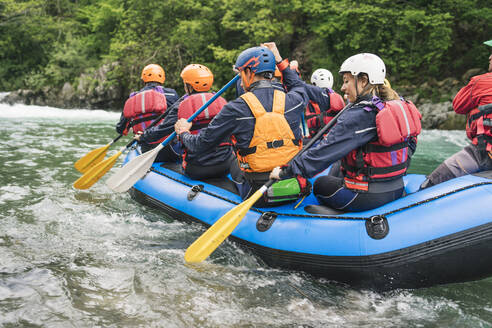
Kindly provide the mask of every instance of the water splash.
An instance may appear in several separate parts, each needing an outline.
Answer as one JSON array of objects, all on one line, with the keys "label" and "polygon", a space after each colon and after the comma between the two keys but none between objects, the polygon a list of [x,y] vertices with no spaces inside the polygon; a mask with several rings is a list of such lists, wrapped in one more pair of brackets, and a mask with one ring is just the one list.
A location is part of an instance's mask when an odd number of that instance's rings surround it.
[{"label": "water splash", "polygon": [[119,117],[121,113],[101,110],[77,109],[62,109],[45,106],[39,106],[16,104],[17,105],[0,104],[0,118],[22,119],[27,118],[50,119],[62,119],[74,121],[85,121],[89,120],[92,121],[96,120],[111,121],[116,121]]},{"label": "water splash", "polygon": [[[299,273],[269,268],[252,255],[227,241],[203,265],[191,266],[183,262],[184,251],[204,230],[199,224],[187,224],[165,217],[159,211],[137,204],[126,194],[113,194],[101,181],[87,191],[76,191],[71,185],[80,175],[72,166],[74,161],[91,149],[103,145],[115,137],[114,126],[119,117],[118,113],[87,110],[64,110],[47,107],[0,104],[0,127],[4,132],[0,137],[0,175],[3,183],[0,192],[0,326],[93,327],[358,327],[449,327],[490,327],[492,320],[492,279],[413,291],[396,291],[381,294],[363,290],[354,290],[346,286]],[[466,142],[463,131],[423,131],[412,165],[424,159],[429,161],[423,169],[429,171],[441,162],[436,156],[447,157]]]}]

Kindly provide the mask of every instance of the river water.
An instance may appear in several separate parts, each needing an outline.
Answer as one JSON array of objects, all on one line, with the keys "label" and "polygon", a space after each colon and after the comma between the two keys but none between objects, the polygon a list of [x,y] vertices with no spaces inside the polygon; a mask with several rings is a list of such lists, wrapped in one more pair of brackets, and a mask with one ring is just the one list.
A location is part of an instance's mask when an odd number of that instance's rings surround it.
[{"label": "river water", "polygon": [[[113,194],[101,181],[87,191],[76,191],[71,185],[80,175],[73,167],[73,163],[87,152],[107,143],[115,137],[114,126],[120,115],[114,112],[79,110],[64,110],[46,107],[0,104],[0,154],[0,312],[0,327],[492,327],[492,279],[416,290],[400,290],[384,293],[355,289],[301,273],[274,269],[264,266],[252,255],[244,252],[229,242],[225,242],[214,255],[201,265],[188,267],[183,260],[184,250],[205,230],[198,224],[187,224],[164,217],[157,211],[138,204],[126,194]],[[411,171],[415,173],[428,173],[444,159],[468,143],[463,131],[424,131],[419,140],[418,150],[413,159]],[[121,141],[110,153],[115,153],[125,142]]]}]

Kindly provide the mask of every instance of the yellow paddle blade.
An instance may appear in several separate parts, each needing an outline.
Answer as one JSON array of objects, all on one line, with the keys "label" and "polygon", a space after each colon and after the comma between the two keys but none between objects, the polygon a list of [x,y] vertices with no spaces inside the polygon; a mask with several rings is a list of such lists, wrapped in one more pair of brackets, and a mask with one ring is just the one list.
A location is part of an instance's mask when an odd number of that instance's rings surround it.
[{"label": "yellow paddle blade", "polygon": [[195,263],[203,261],[230,235],[256,201],[260,198],[267,188],[266,186],[263,186],[249,198],[242,203],[236,206],[230,210],[216,222],[194,242],[186,250],[184,258],[187,263]]},{"label": "yellow paddle blade", "polygon": [[109,143],[109,144],[91,151],[74,163],[74,166],[79,172],[84,173],[88,171],[91,168],[101,162],[104,158],[106,154],[108,149],[111,145],[111,143]]},{"label": "yellow paddle blade", "polygon": [[114,165],[119,156],[122,154],[122,151],[118,151],[116,154],[101,162],[87,171],[84,175],[74,182],[73,186],[77,189],[88,189],[110,170]]}]

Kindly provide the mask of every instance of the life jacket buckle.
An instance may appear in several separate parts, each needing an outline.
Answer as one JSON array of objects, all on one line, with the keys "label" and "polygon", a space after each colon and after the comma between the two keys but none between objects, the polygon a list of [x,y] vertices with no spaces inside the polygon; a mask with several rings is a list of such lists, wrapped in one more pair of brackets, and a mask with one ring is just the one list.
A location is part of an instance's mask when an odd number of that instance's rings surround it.
[{"label": "life jacket buckle", "polygon": [[279,147],[283,146],[283,140],[273,140],[271,143],[271,148],[281,148]]}]

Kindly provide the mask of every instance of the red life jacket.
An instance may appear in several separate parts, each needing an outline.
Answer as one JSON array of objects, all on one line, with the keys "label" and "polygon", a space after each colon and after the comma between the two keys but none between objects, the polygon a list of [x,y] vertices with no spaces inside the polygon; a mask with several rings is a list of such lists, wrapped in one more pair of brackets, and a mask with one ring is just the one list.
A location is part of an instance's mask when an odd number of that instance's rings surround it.
[{"label": "red life jacket", "polygon": [[342,159],[342,167],[345,177],[345,187],[358,191],[368,191],[370,181],[380,181],[391,180],[395,178],[403,176],[407,170],[409,157],[410,157],[408,144],[411,138],[415,138],[421,133],[421,114],[411,101],[393,100],[382,103],[377,97],[372,103],[375,108],[379,111],[376,116],[376,126],[378,135],[378,139],[350,152],[347,156]]},{"label": "red life jacket", "polygon": [[[198,134],[200,129],[205,128],[220,111],[227,102],[224,98],[219,97],[213,102],[192,121],[192,127],[189,133]],[[182,118],[187,119],[191,116],[209,100],[215,95],[212,93],[196,93],[189,96],[181,102],[178,108],[178,119]],[[186,168],[187,151],[185,147],[183,147],[183,168]],[[230,146],[230,143],[222,143],[218,146]]]},{"label": "red life jacket", "polygon": [[125,103],[123,113],[124,117],[131,120],[124,132],[125,136],[127,133],[129,128],[132,127],[135,134],[140,131],[144,131],[151,122],[147,122],[153,120],[166,111],[167,107],[167,103],[165,95],[152,89],[140,92],[129,98]]},{"label": "red life jacket", "polygon": [[478,75],[471,78],[469,83],[458,92],[453,100],[453,107],[456,113],[461,114],[467,114],[466,132],[469,139],[481,150],[485,150],[492,154],[492,134],[491,127],[492,115],[490,107],[492,103],[492,72]]},{"label": "red life jacket", "polygon": [[340,110],[344,108],[345,104],[342,96],[330,89],[326,89],[328,94],[330,98],[330,107],[326,110],[321,111],[319,104],[315,102],[310,100],[305,110],[305,118],[309,131],[309,137],[313,137],[321,128],[330,122],[333,118]]},{"label": "red life jacket", "polygon": [[471,139],[473,144],[477,145],[478,149],[486,151],[490,154],[492,151],[492,103],[483,105],[470,111],[467,115],[467,121],[466,128],[467,136]]}]

